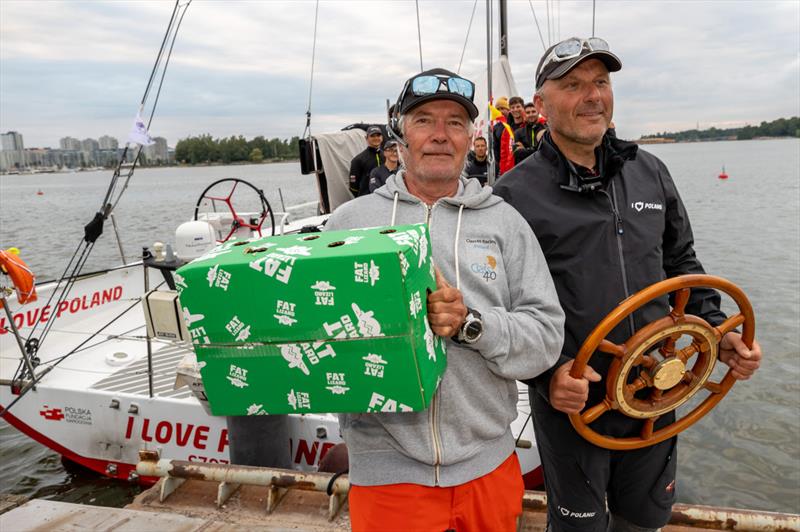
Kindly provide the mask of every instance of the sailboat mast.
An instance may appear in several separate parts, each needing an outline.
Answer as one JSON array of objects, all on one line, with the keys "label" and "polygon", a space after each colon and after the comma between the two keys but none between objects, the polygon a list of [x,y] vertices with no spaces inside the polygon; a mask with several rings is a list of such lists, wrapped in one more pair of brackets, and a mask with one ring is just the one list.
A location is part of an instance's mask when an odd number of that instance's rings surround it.
[{"label": "sailboat mast", "polygon": [[507,4],[506,0],[499,0],[499,29],[500,33],[499,37],[500,55],[502,57],[508,57],[507,18]]}]

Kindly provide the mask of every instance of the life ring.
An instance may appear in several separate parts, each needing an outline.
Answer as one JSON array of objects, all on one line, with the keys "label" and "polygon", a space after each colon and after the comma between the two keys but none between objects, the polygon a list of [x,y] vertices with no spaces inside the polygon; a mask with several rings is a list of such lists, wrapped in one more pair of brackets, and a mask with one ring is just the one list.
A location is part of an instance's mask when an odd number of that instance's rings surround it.
[{"label": "life ring", "polygon": [[[9,277],[16,291],[17,297],[17,301],[21,304],[37,301],[35,285],[35,276],[31,270],[23,260],[15,253],[9,250],[0,250],[0,271]],[[0,299],[0,308],[3,308],[3,299]]]},{"label": "life ring", "polygon": [[[730,369],[720,381],[711,380],[722,336],[742,325],[742,340],[748,348],[752,347],[755,332],[755,320],[752,306],[743,291],[730,281],[709,275],[692,274],[667,279],[644,289],[621,302],[591,333],[577,354],[570,373],[573,378],[579,378],[593,354],[599,351],[613,357],[606,379],[606,396],[601,402],[568,416],[575,430],[588,441],[598,446],[613,450],[631,450],[649,446],[672,437],[695,423],[721,401],[736,381]],[[706,287],[716,289],[730,296],[740,311],[715,327],[698,317],[684,313],[692,287]],[[669,314],[643,327],[622,344],[616,344],[605,338],[613,329],[635,311],[656,299],[671,293],[675,293],[674,304]],[[589,425],[605,413],[614,409],[628,417],[641,420],[642,426],[639,436],[616,438],[595,432]],[[653,423],[662,415],[674,411],[703,389],[709,394],[694,409],[662,428],[656,430]],[[682,335],[690,338],[692,343],[680,350],[676,344]],[[632,378],[635,369],[639,377]]]}]

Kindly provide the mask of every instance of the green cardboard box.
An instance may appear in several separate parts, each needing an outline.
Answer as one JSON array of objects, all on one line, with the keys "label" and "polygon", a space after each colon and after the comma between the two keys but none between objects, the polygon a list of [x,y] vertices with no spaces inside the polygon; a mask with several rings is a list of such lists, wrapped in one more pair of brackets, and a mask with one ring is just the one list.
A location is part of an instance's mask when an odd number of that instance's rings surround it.
[{"label": "green cardboard box", "polygon": [[246,415],[323,412],[412,411],[427,408],[447,363],[444,342],[431,331],[427,318],[427,293],[436,289],[428,230],[424,224],[271,237],[254,240],[227,242],[179,269],[175,277],[186,324],[192,338],[213,415]]}]

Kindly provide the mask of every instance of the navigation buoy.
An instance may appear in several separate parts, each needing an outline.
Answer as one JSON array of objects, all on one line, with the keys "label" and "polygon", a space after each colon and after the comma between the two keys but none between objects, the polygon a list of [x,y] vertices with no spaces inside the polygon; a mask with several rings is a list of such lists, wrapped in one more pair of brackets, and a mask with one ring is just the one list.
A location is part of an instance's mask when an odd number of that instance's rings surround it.
[{"label": "navigation buoy", "polygon": [[723,164],[722,169],[722,171],[718,176],[719,179],[728,179],[729,175],[725,172],[725,168]]}]

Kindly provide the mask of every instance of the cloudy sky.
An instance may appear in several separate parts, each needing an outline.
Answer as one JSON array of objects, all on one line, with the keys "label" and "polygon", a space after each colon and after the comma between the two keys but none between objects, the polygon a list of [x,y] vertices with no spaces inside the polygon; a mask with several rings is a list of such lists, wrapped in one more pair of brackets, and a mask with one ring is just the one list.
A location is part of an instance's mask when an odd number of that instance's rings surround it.
[{"label": "cloudy sky", "polygon": [[[665,130],[736,126],[800,114],[800,1],[723,1],[597,0],[596,34],[606,39],[623,61],[623,70],[613,77],[616,101],[615,120],[620,135],[629,138]],[[105,134],[125,139],[174,5],[169,0],[103,1],[0,0],[0,131],[21,131],[27,146],[58,146],[59,137],[96,138]],[[315,2],[193,0],[183,21],[151,131],[168,139],[170,145],[190,135],[291,137],[303,133],[308,98]],[[419,70],[415,1],[320,1],[316,61],[312,106],[312,131],[334,130],[356,121],[380,121],[385,115],[385,98],[395,98],[406,78]],[[533,72],[543,49],[530,6],[535,10],[545,41],[592,34],[592,4],[589,0],[509,1],[509,56],[519,91],[528,100],[533,92]],[[419,0],[424,66],[457,69],[475,0]],[[460,73],[475,79],[486,71],[485,1],[478,2]],[[548,37],[548,5],[552,16]]]}]

